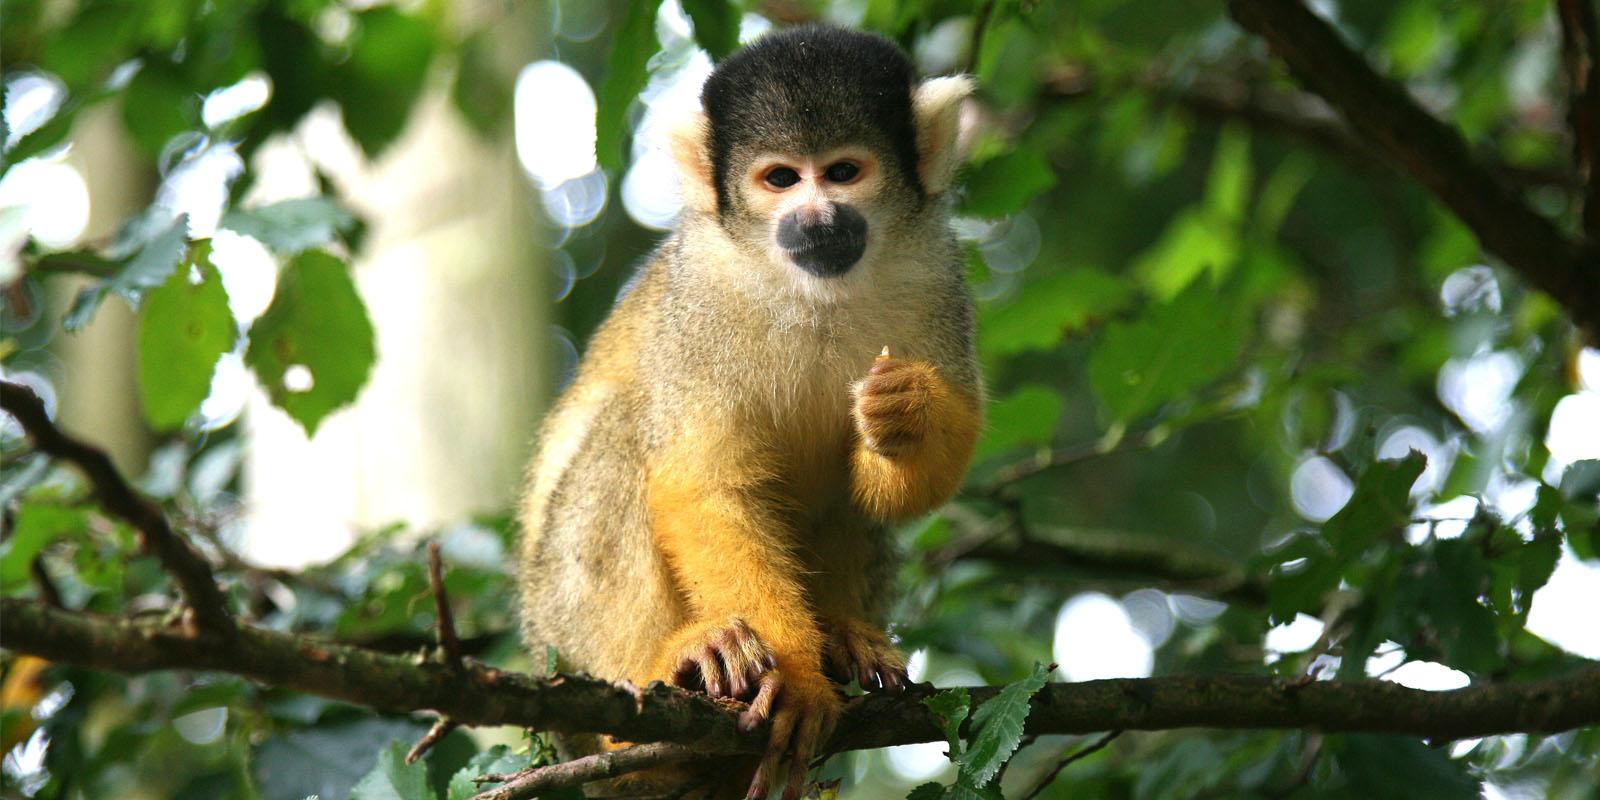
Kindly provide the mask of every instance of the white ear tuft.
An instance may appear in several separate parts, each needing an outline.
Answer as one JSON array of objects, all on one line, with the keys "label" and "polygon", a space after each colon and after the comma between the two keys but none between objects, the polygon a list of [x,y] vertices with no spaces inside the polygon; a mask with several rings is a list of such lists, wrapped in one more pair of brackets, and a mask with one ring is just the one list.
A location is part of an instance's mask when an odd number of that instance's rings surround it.
[{"label": "white ear tuft", "polygon": [[912,95],[913,116],[918,138],[919,176],[926,193],[937,196],[949,189],[955,173],[964,157],[968,138],[962,124],[962,109],[964,102],[974,91],[975,83],[968,75],[929,78],[917,86]]},{"label": "white ear tuft", "polygon": [[710,127],[708,117],[697,109],[672,125],[669,134],[671,152],[678,169],[681,191],[685,210],[697,212],[713,212],[716,208],[716,192],[709,148]]}]

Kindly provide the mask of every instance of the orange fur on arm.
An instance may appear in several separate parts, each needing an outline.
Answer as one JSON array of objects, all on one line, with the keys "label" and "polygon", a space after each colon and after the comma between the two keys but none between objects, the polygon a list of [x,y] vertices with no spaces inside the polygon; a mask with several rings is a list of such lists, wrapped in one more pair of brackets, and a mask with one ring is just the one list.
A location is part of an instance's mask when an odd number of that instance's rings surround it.
[{"label": "orange fur on arm", "polygon": [[[719,480],[716,475],[734,472],[725,462],[712,469],[694,468],[698,460],[672,460],[652,471],[649,484],[649,509],[654,536],[672,569],[687,602],[690,618],[685,633],[697,626],[739,617],[775,652],[781,668],[815,673],[820,667],[821,634],[806,599],[802,567],[792,551],[780,520],[753,496],[753,489]],[[671,669],[671,646],[663,654],[662,669]],[[652,676],[669,680],[670,673]]]},{"label": "orange fur on arm", "polygon": [[932,365],[913,361],[910,367],[920,373],[919,382],[927,388],[926,395],[903,403],[903,421],[890,428],[914,427],[920,435],[884,454],[859,437],[851,457],[853,498],[859,507],[871,516],[887,521],[901,520],[927,513],[952,497],[965,475],[982,421],[976,397],[947,383]]}]

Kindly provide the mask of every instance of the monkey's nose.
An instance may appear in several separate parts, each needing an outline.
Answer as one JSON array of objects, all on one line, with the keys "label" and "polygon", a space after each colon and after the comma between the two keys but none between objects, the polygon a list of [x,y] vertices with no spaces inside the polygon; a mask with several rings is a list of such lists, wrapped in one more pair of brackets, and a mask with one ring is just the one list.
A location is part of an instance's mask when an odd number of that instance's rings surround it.
[{"label": "monkey's nose", "polygon": [[780,221],[777,233],[777,241],[796,265],[815,275],[829,277],[845,274],[861,257],[866,245],[867,222],[861,214],[848,205],[836,204],[830,219],[824,222],[797,210],[787,215]]}]

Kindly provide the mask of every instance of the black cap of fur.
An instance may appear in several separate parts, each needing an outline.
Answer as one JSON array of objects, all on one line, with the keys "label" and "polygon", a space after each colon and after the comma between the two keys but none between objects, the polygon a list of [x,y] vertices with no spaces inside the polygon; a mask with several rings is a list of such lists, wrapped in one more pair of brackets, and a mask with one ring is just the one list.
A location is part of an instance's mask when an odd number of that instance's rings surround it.
[{"label": "black cap of fur", "polygon": [[847,143],[862,143],[897,163],[884,165],[906,176],[915,192],[922,194],[916,177],[917,152],[911,100],[916,74],[913,64],[895,43],[876,35],[821,25],[806,25],[767,34],[723,61],[705,83],[701,100],[710,121],[712,164],[720,208],[726,212],[729,165],[737,152],[776,151],[815,153]]}]

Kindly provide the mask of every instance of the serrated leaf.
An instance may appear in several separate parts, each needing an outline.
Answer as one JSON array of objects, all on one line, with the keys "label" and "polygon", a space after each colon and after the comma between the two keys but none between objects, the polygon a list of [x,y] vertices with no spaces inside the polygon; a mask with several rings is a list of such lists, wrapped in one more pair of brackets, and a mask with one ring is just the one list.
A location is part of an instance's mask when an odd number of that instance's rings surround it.
[{"label": "serrated leaf", "polygon": [[428,784],[426,764],[420,761],[407,765],[404,760],[409,746],[400,742],[393,742],[380,752],[376,767],[352,788],[351,800],[436,800]]},{"label": "serrated leaf", "polygon": [[1024,286],[1015,298],[1005,304],[985,309],[980,318],[982,334],[978,339],[986,355],[1005,356],[1027,351],[1053,348],[1067,335],[1082,330],[1095,320],[1105,318],[1125,308],[1133,297],[1133,290],[1121,279],[1096,269],[1073,269],[1058,272]]},{"label": "serrated leaf", "polygon": [[[245,359],[265,387],[270,397],[312,436],[325,416],[353,401],[367,379],[376,356],[373,328],[344,262],[325,252],[313,250],[298,254],[281,272],[272,304],[251,328]],[[293,367],[302,367],[309,373],[310,387],[286,384],[285,377]]]},{"label": "serrated leaf", "polygon": [[325,197],[313,197],[287,200],[252,209],[230,209],[221,221],[219,226],[256,239],[274,251],[290,255],[332,242],[336,236],[353,230],[358,220],[337,202]]},{"label": "serrated leaf", "polygon": [[929,782],[917,786],[908,794],[906,800],[940,800],[946,796],[946,787],[936,782]]},{"label": "serrated leaf", "polygon": [[106,284],[106,288],[135,303],[145,290],[159,286],[166,282],[188,251],[188,221],[186,215],[181,215],[162,227],[141,246],[137,254]]},{"label": "serrated leaf", "polygon": [[1340,510],[1323,525],[1323,535],[1341,559],[1354,558],[1379,539],[1390,535],[1408,523],[1411,517],[1410,489],[1426,467],[1426,458],[1420,453],[1413,451],[1403,459],[1376,461],[1366,469],[1358,479],[1350,498]]},{"label": "serrated leaf", "polygon": [[375,158],[400,135],[423,87],[436,44],[432,27],[428,22],[389,6],[379,6],[356,14],[357,27],[349,58],[338,66],[331,77],[332,95],[341,105],[345,127],[369,158]]},{"label": "serrated leaf", "polygon": [[1022,738],[1025,722],[1031,709],[1030,700],[1048,681],[1051,672],[1042,665],[1036,665],[1028,677],[1007,685],[994,697],[978,706],[972,717],[970,744],[960,760],[960,771],[957,784],[977,788],[987,785],[1016,750]]},{"label": "serrated leaf", "polygon": [[953,761],[958,760],[964,750],[960,735],[960,727],[968,716],[970,705],[970,697],[966,688],[955,688],[942,691],[931,697],[925,698],[922,702],[938,719],[949,746],[947,756]]},{"label": "serrated leaf", "polygon": [[965,191],[962,209],[965,213],[984,218],[999,218],[1018,212],[1033,198],[1055,186],[1057,178],[1050,164],[1043,154],[1033,148],[1021,148],[988,160],[972,168],[964,181]]},{"label": "serrated leaf", "polygon": [[622,142],[626,133],[628,109],[646,85],[648,78],[648,62],[660,47],[655,31],[655,20],[662,0],[637,0],[627,5],[627,12],[612,42],[605,72],[597,97],[597,136],[596,153],[599,165],[610,172],[621,168],[623,160]]},{"label": "serrated leaf", "polygon": [[491,787],[475,783],[472,778],[491,773],[515,773],[530,766],[532,762],[528,754],[513,753],[505,744],[492,746],[487,750],[472,757],[464,767],[456,772],[451,778],[446,800],[466,800]]},{"label": "serrated leaf", "polygon": [[239,333],[218,271],[210,260],[210,240],[195,241],[184,263],[162,285],[145,294],[136,327],[137,377],[144,416],[157,431],[180,427],[208,395],[217,360],[232,348]]},{"label": "serrated leaf", "polygon": [[727,0],[682,0],[682,8],[692,22],[695,39],[700,46],[705,49],[714,61],[720,61],[737,47],[741,13]]},{"label": "serrated leaf", "polygon": [[1049,444],[1062,411],[1063,401],[1060,394],[1046,387],[1026,384],[1010,395],[992,403],[986,413],[986,429],[976,448],[976,458],[982,459],[1025,445],[1043,446]]},{"label": "serrated leaf", "polygon": [[1250,320],[1233,307],[1206,280],[1197,281],[1173,300],[1150,307],[1138,319],[1107,324],[1104,335],[1091,353],[1088,370],[1091,385],[1113,423],[1128,423],[1225,375],[1242,353]]}]

